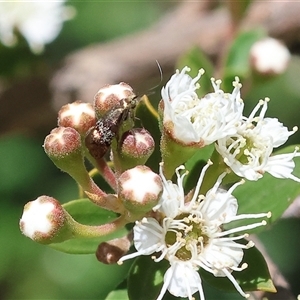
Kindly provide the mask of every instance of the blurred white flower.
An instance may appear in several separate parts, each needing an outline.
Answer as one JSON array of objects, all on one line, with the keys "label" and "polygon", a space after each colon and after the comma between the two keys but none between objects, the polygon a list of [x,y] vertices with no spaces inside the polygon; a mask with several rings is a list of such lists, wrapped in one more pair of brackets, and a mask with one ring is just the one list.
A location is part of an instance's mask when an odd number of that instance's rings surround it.
[{"label": "blurred white flower", "polygon": [[241,85],[237,78],[233,83],[234,89],[232,94],[226,93],[220,89],[221,80],[212,79],[212,84],[215,92],[210,93],[199,99],[195,91],[200,86],[197,82],[205,71],[202,69],[200,70],[198,76],[193,79],[185,72],[191,71],[187,66],[180,72],[177,70],[166,85],[161,91],[164,108],[163,124],[166,131],[170,133],[171,137],[176,140],[185,144],[195,143],[199,143],[203,146],[210,144],[223,137],[236,132],[236,127],[241,118],[244,105],[240,97],[240,91]]},{"label": "blurred white flower", "polygon": [[160,168],[160,175],[162,179],[164,188],[160,203],[153,210],[161,214],[161,221],[150,217],[144,218],[134,226],[134,244],[137,252],[122,257],[119,262],[141,255],[150,255],[156,252],[158,256],[151,256],[156,263],[166,258],[171,265],[164,275],[164,283],[161,291],[157,299],[161,300],[167,290],[176,297],[187,297],[191,300],[194,293],[199,292],[201,300],[205,300],[201,280],[198,270],[202,268],[217,277],[227,277],[242,296],[247,297],[231,273],[235,271],[241,271],[247,267],[246,262],[239,267],[243,257],[243,250],[253,246],[252,241],[245,245],[234,242],[244,238],[248,235],[231,236],[233,234],[264,225],[265,221],[235,228],[228,230],[224,230],[223,225],[232,221],[249,218],[255,218],[270,217],[270,213],[237,215],[238,203],[231,193],[241,182],[234,185],[227,191],[221,189],[220,185],[225,173],[220,176],[212,189],[204,195],[199,195],[200,188],[206,171],[211,163],[208,163],[203,169],[193,194],[184,195],[183,180],[186,174],[180,175],[179,170],[185,168],[182,166],[176,169],[177,184],[167,181],[162,172],[162,164]]},{"label": "blurred white flower", "polygon": [[[295,166],[293,159],[295,157],[300,156],[300,153],[297,153],[297,149],[292,153],[271,156],[274,149],[282,145],[287,141],[288,137],[297,131],[297,127],[294,127],[292,131],[288,131],[286,127],[275,118],[264,118],[267,108],[268,98],[258,103],[248,118],[243,117],[243,121],[239,127],[236,134],[218,140],[216,144],[216,149],[223,157],[225,162],[238,176],[243,177],[249,180],[257,180],[263,176],[264,172],[268,172],[275,177],[280,178],[290,178],[300,183],[300,179],[291,174]],[[255,114],[261,109],[258,116]]]},{"label": "blurred white flower", "polygon": [[0,1],[0,39],[3,44],[7,46],[13,46],[17,41],[15,33],[16,29],[26,39],[31,49],[35,53],[39,53],[43,51],[44,45],[53,41],[62,29],[63,22],[73,17],[75,13],[74,7],[68,7],[64,6],[65,1],[48,1],[44,0],[30,1],[18,0],[20,1]]},{"label": "blurred white flower", "polygon": [[268,37],[253,44],[250,51],[250,61],[254,69],[258,72],[264,74],[279,74],[283,73],[286,69],[288,65],[291,56],[289,51],[287,47],[279,41],[273,38]]}]

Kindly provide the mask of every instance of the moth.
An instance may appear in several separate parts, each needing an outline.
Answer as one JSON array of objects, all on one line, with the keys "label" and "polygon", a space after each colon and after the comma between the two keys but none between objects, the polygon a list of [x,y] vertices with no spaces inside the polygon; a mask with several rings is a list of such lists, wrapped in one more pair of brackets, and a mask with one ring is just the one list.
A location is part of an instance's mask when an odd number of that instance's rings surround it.
[{"label": "moth", "polygon": [[96,125],[91,128],[88,132],[85,138],[85,144],[88,149],[90,153],[95,159],[99,159],[103,157],[107,152],[111,145],[114,138],[117,138],[117,142],[119,138],[118,136],[122,125],[124,121],[134,118],[134,111],[137,105],[140,100],[137,96],[132,96],[121,100],[119,105],[118,105],[113,108],[97,121]]},{"label": "moth", "polygon": [[[136,106],[140,102],[141,98],[135,95],[127,98],[122,99],[119,104],[106,113],[102,118],[97,121],[96,125],[89,130],[86,136],[85,140],[85,144],[88,149],[90,153],[95,159],[99,159],[103,157],[107,152],[111,145],[114,138],[116,138],[119,143],[119,138],[118,136],[123,122],[129,119],[133,120],[135,118],[134,114]],[[157,60],[156,62],[160,72],[160,83],[149,90],[152,90],[159,86],[162,81],[162,70]]]}]

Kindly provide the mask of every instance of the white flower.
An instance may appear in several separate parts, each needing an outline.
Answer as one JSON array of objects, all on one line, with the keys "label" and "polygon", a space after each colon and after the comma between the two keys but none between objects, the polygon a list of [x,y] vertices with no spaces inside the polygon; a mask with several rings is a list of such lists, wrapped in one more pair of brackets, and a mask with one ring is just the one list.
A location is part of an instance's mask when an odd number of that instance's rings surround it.
[{"label": "white flower", "polygon": [[164,190],[160,203],[153,209],[162,215],[161,222],[151,217],[144,218],[134,226],[134,244],[137,252],[125,256],[120,259],[120,263],[127,259],[142,255],[151,255],[156,252],[158,256],[153,258],[156,263],[166,258],[171,265],[165,274],[163,287],[157,299],[162,299],[167,289],[172,294],[179,297],[187,297],[191,300],[194,293],[199,292],[201,300],[205,300],[202,288],[201,280],[198,270],[202,268],[217,277],[227,277],[242,296],[247,297],[231,273],[235,271],[241,271],[247,267],[246,263],[239,266],[243,258],[243,250],[254,245],[251,241],[247,245],[236,243],[235,241],[246,237],[247,235],[230,236],[232,234],[265,225],[266,221],[256,223],[227,230],[223,230],[223,225],[232,221],[249,218],[255,218],[270,217],[270,213],[237,215],[238,201],[230,194],[241,182],[234,185],[227,191],[219,188],[225,173],[220,176],[213,188],[204,195],[199,195],[200,188],[206,171],[211,162],[203,168],[193,195],[184,196],[183,180],[186,173],[180,176],[179,171],[183,166],[176,169],[177,184],[167,181],[162,172],[162,165],[160,169],[160,174],[163,181]]},{"label": "white flower", "polygon": [[267,74],[279,74],[283,73],[286,69],[289,62],[291,56],[289,51],[287,47],[276,39],[268,37],[253,44],[250,51],[250,59],[253,66],[256,71],[260,73]]},{"label": "white flower", "polygon": [[204,146],[212,143],[219,139],[236,132],[236,127],[242,116],[243,106],[243,102],[240,97],[240,91],[241,85],[237,79],[233,82],[234,88],[232,94],[224,93],[220,88],[221,81],[212,78],[212,84],[215,91],[199,99],[195,91],[200,86],[197,82],[204,72],[203,68],[199,71],[198,76],[192,79],[186,72],[191,70],[186,66],[181,72],[177,70],[166,85],[161,92],[164,105],[164,110],[163,123],[166,130],[170,133],[173,138],[185,144],[195,143],[199,143]]},{"label": "white flower", "polygon": [[[297,127],[294,127],[292,131],[288,131],[286,127],[275,118],[263,118],[267,110],[268,97],[265,101],[261,100],[256,106],[248,118],[244,117],[242,122],[239,127],[236,134],[218,140],[216,144],[216,149],[223,157],[225,162],[232,170],[236,174],[249,180],[257,180],[263,176],[264,172],[268,172],[275,177],[280,178],[289,178],[294,180],[300,182],[300,179],[291,174],[295,166],[292,158],[300,156],[296,149],[293,153],[277,155],[271,156],[273,149],[283,145],[287,140],[290,135],[297,131]],[[259,109],[261,110],[258,116],[255,116]]]},{"label": "white flower", "polygon": [[33,52],[38,53],[42,51],[45,44],[49,43],[55,39],[61,30],[64,21],[73,17],[74,13],[74,9],[70,7],[64,7],[64,1],[47,1],[43,0],[35,1],[27,1],[22,0],[18,1],[5,1],[0,3],[0,39],[2,43],[8,46],[13,46],[16,42],[16,37],[13,30],[17,29],[22,34],[29,44],[30,47]]}]

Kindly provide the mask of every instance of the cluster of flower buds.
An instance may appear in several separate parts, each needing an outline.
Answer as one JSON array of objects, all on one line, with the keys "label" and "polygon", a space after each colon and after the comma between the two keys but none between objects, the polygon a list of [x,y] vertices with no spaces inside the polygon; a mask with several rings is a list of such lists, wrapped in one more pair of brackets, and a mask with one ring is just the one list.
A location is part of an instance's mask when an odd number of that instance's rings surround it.
[{"label": "cluster of flower buds", "polygon": [[[242,271],[247,268],[247,263],[242,263],[244,251],[254,245],[251,241],[245,244],[246,231],[267,224],[265,218],[271,218],[271,212],[238,215],[238,201],[231,193],[246,180],[257,181],[267,172],[278,178],[287,178],[300,182],[292,173],[295,165],[293,159],[300,155],[297,148],[291,153],[272,156],[273,150],[284,144],[297,128],[290,131],[276,119],[265,117],[269,99],[260,100],[248,117],[243,115],[244,105],[240,95],[241,83],[235,78],[232,94],[222,91],[220,80],[211,79],[213,91],[200,99],[195,91],[200,87],[198,81],[205,71],[201,69],[194,79],[187,74],[190,70],[187,66],[173,75],[161,92],[162,96],[158,109],[161,135],[160,146],[162,161],[157,165],[159,172],[155,174],[146,164],[154,149],[154,139],[146,129],[135,127],[135,109],[140,101],[128,84],[108,85],[99,90],[92,105],[78,101],[64,106],[59,112],[58,125],[45,139],[44,150],[56,166],[74,178],[89,200],[102,208],[116,213],[117,217],[111,222],[94,226],[77,223],[58,202],[52,198],[44,196],[26,205],[20,224],[23,233],[38,242],[51,243],[79,237],[102,237],[110,234],[130,223],[134,223],[132,240],[137,251],[126,255],[131,239],[126,235],[100,244],[96,253],[98,260],[108,264],[117,262],[121,264],[125,260],[142,255],[150,255],[155,263],[165,259],[171,264],[165,275],[162,289],[157,299],[162,299],[167,290],[175,296],[192,298],[193,293],[199,292],[200,299],[204,300],[199,268],[203,269],[216,277],[227,277],[239,293],[244,297],[248,296],[233,276],[232,271]],[[200,177],[191,191],[184,191],[184,180],[187,173],[185,163],[200,149],[209,145],[215,145],[211,158],[199,173]],[[109,185],[113,193],[108,193],[95,183],[86,167],[86,158],[91,163]],[[226,228],[227,223],[246,219],[263,219],[248,225]],[[223,182],[230,183],[227,191],[222,187]],[[175,177],[177,182],[170,181]]]},{"label": "cluster of flower buds", "polygon": [[[93,104],[79,101],[63,106],[58,114],[58,127],[52,130],[50,134],[45,138],[44,145],[45,152],[58,168],[67,173],[75,180],[90,200],[102,208],[121,214],[122,215],[109,226],[86,226],[78,223],[74,226],[74,221],[71,217],[65,218],[67,212],[60,206],[61,213],[57,213],[58,201],[45,196],[41,202],[40,198],[26,205],[20,224],[23,233],[36,241],[44,243],[51,243],[80,236],[102,236],[123,226],[127,223],[135,221],[148,212],[158,203],[162,190],[162,185],[160,176],[144,165],[152,153],[155,146],[153,138],[145,128],[133,128],[134,122],[134,110],[139,100],[133,92],[131,87],[124,83],[114,85],[108,85],[99,90],[95,96]],[[115,193],[109,194],[96,184],[86,167],[85,159],[90,161],[107,182]],[[70,234],[60,235],[57,239],[56,234],[65,228],[73,228]],[[108,165],[106,157],[110,155],[113,162],[114,170]],[[49,204],[38,205],[33,203],[45,203]]]}]

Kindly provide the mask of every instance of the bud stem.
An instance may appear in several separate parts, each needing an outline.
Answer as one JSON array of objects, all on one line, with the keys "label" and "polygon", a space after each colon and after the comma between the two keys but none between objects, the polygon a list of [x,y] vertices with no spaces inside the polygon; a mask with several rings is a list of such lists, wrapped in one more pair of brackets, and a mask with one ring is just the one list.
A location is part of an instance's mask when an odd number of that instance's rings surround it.
[{"label": "bud stem", "polygon": [[[76,168],[72,168],[72,172],[68,172],[83,189],[83,190],[101,197],[106,195],[106,193],[104,192],[98,187],[90,176],[85,167],[83,164],[77,164]],[[99,204],[97,203],[95,202],[95,204]]]},{"label": "bud stem", "polygon": [[117,183],[115,174],[112,170],[108,165],[105,159],[105,158],[96,159],[88,152],[90,151],[85,151],[87,150],[85,147],[85,150],[84,154],[86,157],[98,171],[102,176],[107,183],[109,184],[111,188],[115,191],[117,190]]},{"label": "bud stem", "polygon": [[112,222],[101,225],[96,226],[88,225],[81,224],[76,221],[69,215],[67,215],[68,219],[68,224],[71,229],[73,234],[73,238],[90,238],[103,236],[111,234],[115,232],[119,229],[125,226],[128,222],[128,221],[125,214],[119,217]]},{"label": "bud stem", "polygon": [[110,167],[108,165],[105,159],[103,158],[102,158],[97,161],[97,168],[100,173],[105,180],[111,187],[114,191],[117,191],[117,184],[116,177],[114,173]]}]

